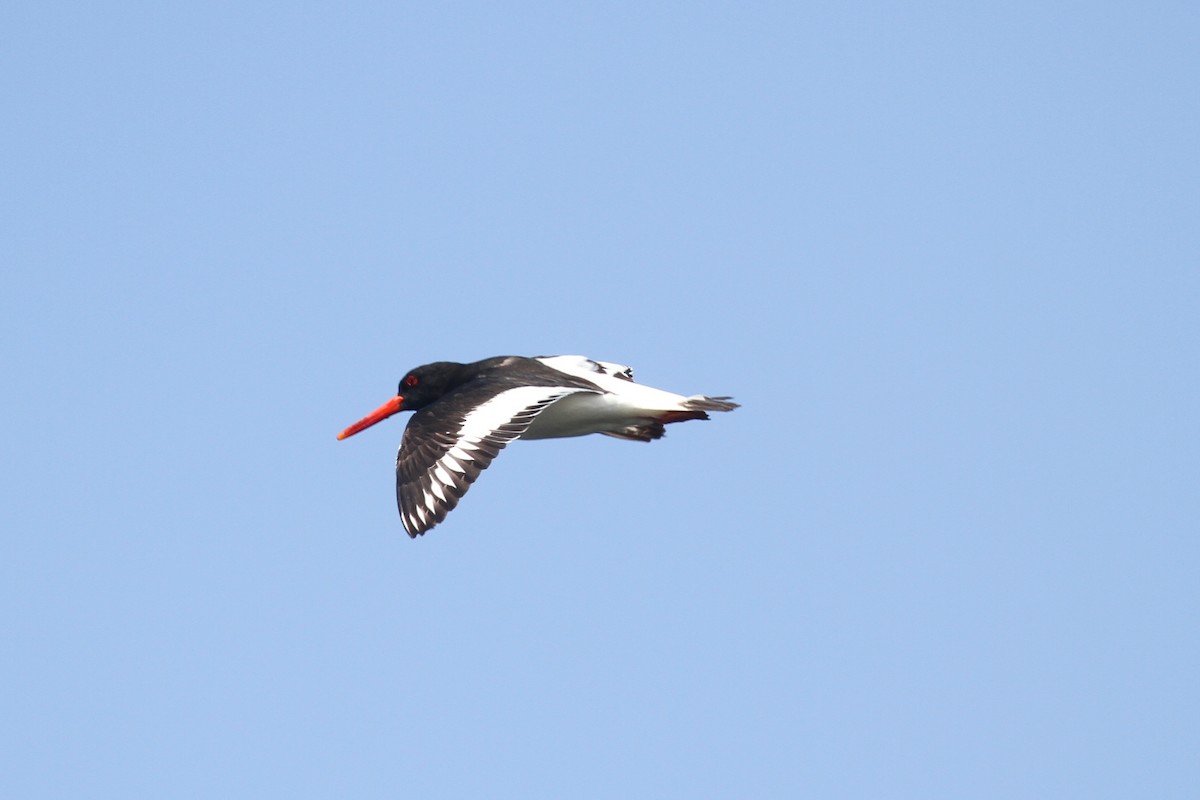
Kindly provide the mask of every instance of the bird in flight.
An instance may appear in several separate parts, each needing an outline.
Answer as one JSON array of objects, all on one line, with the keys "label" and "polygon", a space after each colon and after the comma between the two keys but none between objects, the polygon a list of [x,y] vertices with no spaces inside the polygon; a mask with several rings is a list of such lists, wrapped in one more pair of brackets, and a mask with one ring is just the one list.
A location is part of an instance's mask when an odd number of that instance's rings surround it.
[{"label": "bird in flight", "polygon": [[340,441],[400,411],[415,410],[404,431],[396,461],[397,499],[402,525],[413,539],[443,521],[483,470],[510,441],[581,436],[596,433],[645,443],[663,437],[665,424],[708,418],[708,411],[731,411],[739,406],[727,397],[685,396],[635,383],[630,367],[577,356],[499,356],[471,363],[437,362],[414,368],[401,379],[396,396],[337,435]]}]

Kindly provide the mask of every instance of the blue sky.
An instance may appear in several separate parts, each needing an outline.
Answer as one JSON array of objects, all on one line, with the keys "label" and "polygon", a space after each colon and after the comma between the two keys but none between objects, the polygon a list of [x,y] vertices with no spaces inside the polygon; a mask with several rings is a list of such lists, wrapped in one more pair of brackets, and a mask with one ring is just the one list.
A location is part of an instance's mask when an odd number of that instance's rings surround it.
[{"label": "blue sky", "polygon": [[[106,4],[24,3],[3,11],[0,312],[8,442],[3,495],[0,793],[7,797],[1189,797],[1200,791],[1200,646],[1196,627],[1200,213],[1199,12],[1187,3],[840,4]],[[744,407],[711,422],[680,425],[653,446],[594,437],[510,446],[442,527],[410,542],[394,510],[392,465],[403,417],[339,443],[334,434],[386,399],[410,366],[502,354],[580,353],[632,365],[641,381],[685,393],[734,394]]]}]

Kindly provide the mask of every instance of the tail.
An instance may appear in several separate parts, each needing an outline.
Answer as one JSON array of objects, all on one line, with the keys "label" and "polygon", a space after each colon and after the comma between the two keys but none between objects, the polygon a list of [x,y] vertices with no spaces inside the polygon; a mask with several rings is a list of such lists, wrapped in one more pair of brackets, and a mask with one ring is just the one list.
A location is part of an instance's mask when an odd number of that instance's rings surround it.
[{"label": "tail", "polygon": [[665,434],[665,425],[692,420],[709,420],[708,411],[719,411],[726,412],[738,408],[739,404],[731,402],[729,397],[713,397],[697,395],[686,398],[681,404],[682,409],[658,412],[654,421],[630,426],[610,431],[600,431],[606,435],[623,439],[648,442],[662,438]]},{"label": "tail", "polygon": [[739,407],[739,404],[732,402],[730,397],[726,396],[711,397],[702,395],[693,395],[687,399],[683,405],[687,409],[697,411],[717,411],[726,412],[731,411]]},{"label": "tail", "polygon": [[700,395],[695,395],[688,398],[681,404],[685,410],[675,410],[663,412],[658,418],[659,423],[668,424],[690,420],[709,420],[708,411],[719,411],[724,412],[731,411],[739,407],[739,404],[734,403],[727,397],[712,397]]}]

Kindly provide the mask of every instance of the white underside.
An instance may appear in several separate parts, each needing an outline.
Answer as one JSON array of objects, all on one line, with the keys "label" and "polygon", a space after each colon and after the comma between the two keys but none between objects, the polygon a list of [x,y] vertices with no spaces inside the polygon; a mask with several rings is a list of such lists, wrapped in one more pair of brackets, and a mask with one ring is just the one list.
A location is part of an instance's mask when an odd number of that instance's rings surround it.
[{"label": "white underside", "polygon": [[627,377],[616,377],[617,374],[632,374],[626,366],[594,361],[581,356],[557,356],[538,359],[543,363],[561,372],[588,380],[607,392],[602,394],[583,391],[563,397],[540,413],[521,439],[540,439],[581,436],[594,433],[613,432],[656,420],[666,411],[686,410],[687,397],[651,387],[637,384]]},{"label": "white underside", "polygon": [[640,408],[630,407],[611,395],[602,395],[589,392],[580,392],[561,399],[542,411],[520,438],[528,440],[579,436],[609,431],[618,431],[629,426],[647,422],[655,418],[654,413]]}]

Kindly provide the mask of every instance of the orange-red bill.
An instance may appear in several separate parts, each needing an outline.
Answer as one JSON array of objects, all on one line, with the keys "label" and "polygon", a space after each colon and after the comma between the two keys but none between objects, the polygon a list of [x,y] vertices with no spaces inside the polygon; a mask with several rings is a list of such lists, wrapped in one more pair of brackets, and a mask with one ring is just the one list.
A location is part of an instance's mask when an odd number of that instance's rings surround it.
[{"label": "orange-red bill", "polygon": [[363,430],[402,410],[404,398],[400,396],[396,396],[360,420],[338,434],[337,439],[342,440]]}]

